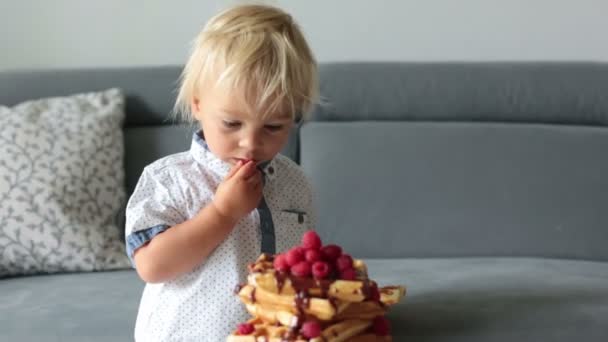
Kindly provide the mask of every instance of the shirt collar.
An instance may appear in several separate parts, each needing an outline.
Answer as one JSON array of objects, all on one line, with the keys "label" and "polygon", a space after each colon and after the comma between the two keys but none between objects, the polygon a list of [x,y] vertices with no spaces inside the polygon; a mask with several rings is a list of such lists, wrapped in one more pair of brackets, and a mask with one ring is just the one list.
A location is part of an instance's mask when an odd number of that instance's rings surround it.
[{"label": "shirt collar", "polygon": [[[193,137],[190,150],[190,153],[195,160],[200,164],[216,172],[222,176],[224,176],[228,173],[232,166],[228,163],[220,159],[211,152],[204,138],[203,132],[200,130],[193,133]],[[264,180],[271,180],[276,177],[277,169],[276,157],[271,160],[262,162],[257,166],[264,176]]]}]

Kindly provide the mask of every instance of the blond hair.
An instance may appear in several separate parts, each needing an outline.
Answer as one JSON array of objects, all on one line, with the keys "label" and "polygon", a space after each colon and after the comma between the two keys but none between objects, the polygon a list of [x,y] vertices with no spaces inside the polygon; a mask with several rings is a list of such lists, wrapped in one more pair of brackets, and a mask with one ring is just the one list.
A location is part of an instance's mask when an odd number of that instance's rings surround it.
[{"label": "blond hair", "polygon": [[190,122],[194,121],[190,108],[193,98],[202,91],[209,81],[240,93],[253,112],[264,116],[274,113],[290,114],[296,122],[304,118],[318,99],[317,63],[301,31],[290,15],[277,8],[264,5],[239,5],[221,12],[209,20],[194,42],[190,56],[180,77],[180,86],[174,112],[178,118]]}]

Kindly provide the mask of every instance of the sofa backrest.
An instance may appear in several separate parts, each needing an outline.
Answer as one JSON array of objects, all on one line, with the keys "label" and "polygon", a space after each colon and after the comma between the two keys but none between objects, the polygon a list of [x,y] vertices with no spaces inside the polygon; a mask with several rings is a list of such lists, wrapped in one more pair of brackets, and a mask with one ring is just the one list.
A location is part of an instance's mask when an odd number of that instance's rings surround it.
[{"label": "sofa backrest", "polygon": [[[318,228],[325,240],[340,243],[355,256],[368,257],[511,256],[557,257],[608,260],[608,157],[608,96],[608,65],[593,63],[340,63],[321,65],[320,74],[323,105],[316,108],[311,121],[294,134],[284,153],[301,164],[315,186],[318,214]],[[0,72],[0,104],[11,105],[30,99],[120,87],[127,95],[125,131],[125,160],[127,191],[131,192],[144,165],[162,156],[187,149],[190,143],[192,127],[175,125],[167,116],[173,105],[180,66],[156,67]]]},{"label": "sofa backrest", "polygon": [[557,257],[608,260],[608,113],[608,65],[589,63],[448,63],[440,64],[392,63],[327,64],[321,67],[321,92],[326,103],[301,130],[300,163],[313,180],[319,212],[319,226],[328,240],[338,242],[357,255],[373,257],[515,256]]}]

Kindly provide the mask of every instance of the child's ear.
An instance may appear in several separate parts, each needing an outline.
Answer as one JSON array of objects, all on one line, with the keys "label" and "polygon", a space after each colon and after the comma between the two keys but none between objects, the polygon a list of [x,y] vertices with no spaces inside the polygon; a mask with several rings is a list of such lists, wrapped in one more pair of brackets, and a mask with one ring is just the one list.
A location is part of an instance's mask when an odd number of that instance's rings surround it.
[{"label": "child's ear", "polygon": [[201,108],[200,103],[200,99],[197,97],[193,97],[191,103],[191,110],[193,115],[197,120],[200,116],[200,110]]}]

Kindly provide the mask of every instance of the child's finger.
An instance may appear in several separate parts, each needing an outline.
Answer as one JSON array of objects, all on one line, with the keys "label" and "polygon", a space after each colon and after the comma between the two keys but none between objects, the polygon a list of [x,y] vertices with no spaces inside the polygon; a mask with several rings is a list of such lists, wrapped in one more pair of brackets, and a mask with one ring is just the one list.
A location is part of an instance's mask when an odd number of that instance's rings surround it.
[{"label": "child's finger", "polygon": [[254,185],[262,182],[262,177],[260,172],[256,172],[246,180],[248,183]]},{"label": "child's finger", "polygon": [[258,177],[261,181],[262,173],[257,167],[258,166],[254,166],[253,168],[253,172],[245,176],[245,180],[249,180],[254,177]]},{"label": "child's finger", "polygon": [[239,160],[230,170],[225,179],[229,179],[233,177],[242,166],[243,162]]},{"label": "child's finger", "polygon": [[256,170],[255,163],[250,161],[245,164],[240,168],[239,168],[235,174],[235,177],[238,177],[244,179],[248,179]]},{"label": "child's finger", "polygon": [[261,191],[262,186],[263,186],[261,181],[258,182],[253,185],[253,190],[256,191]]}]

